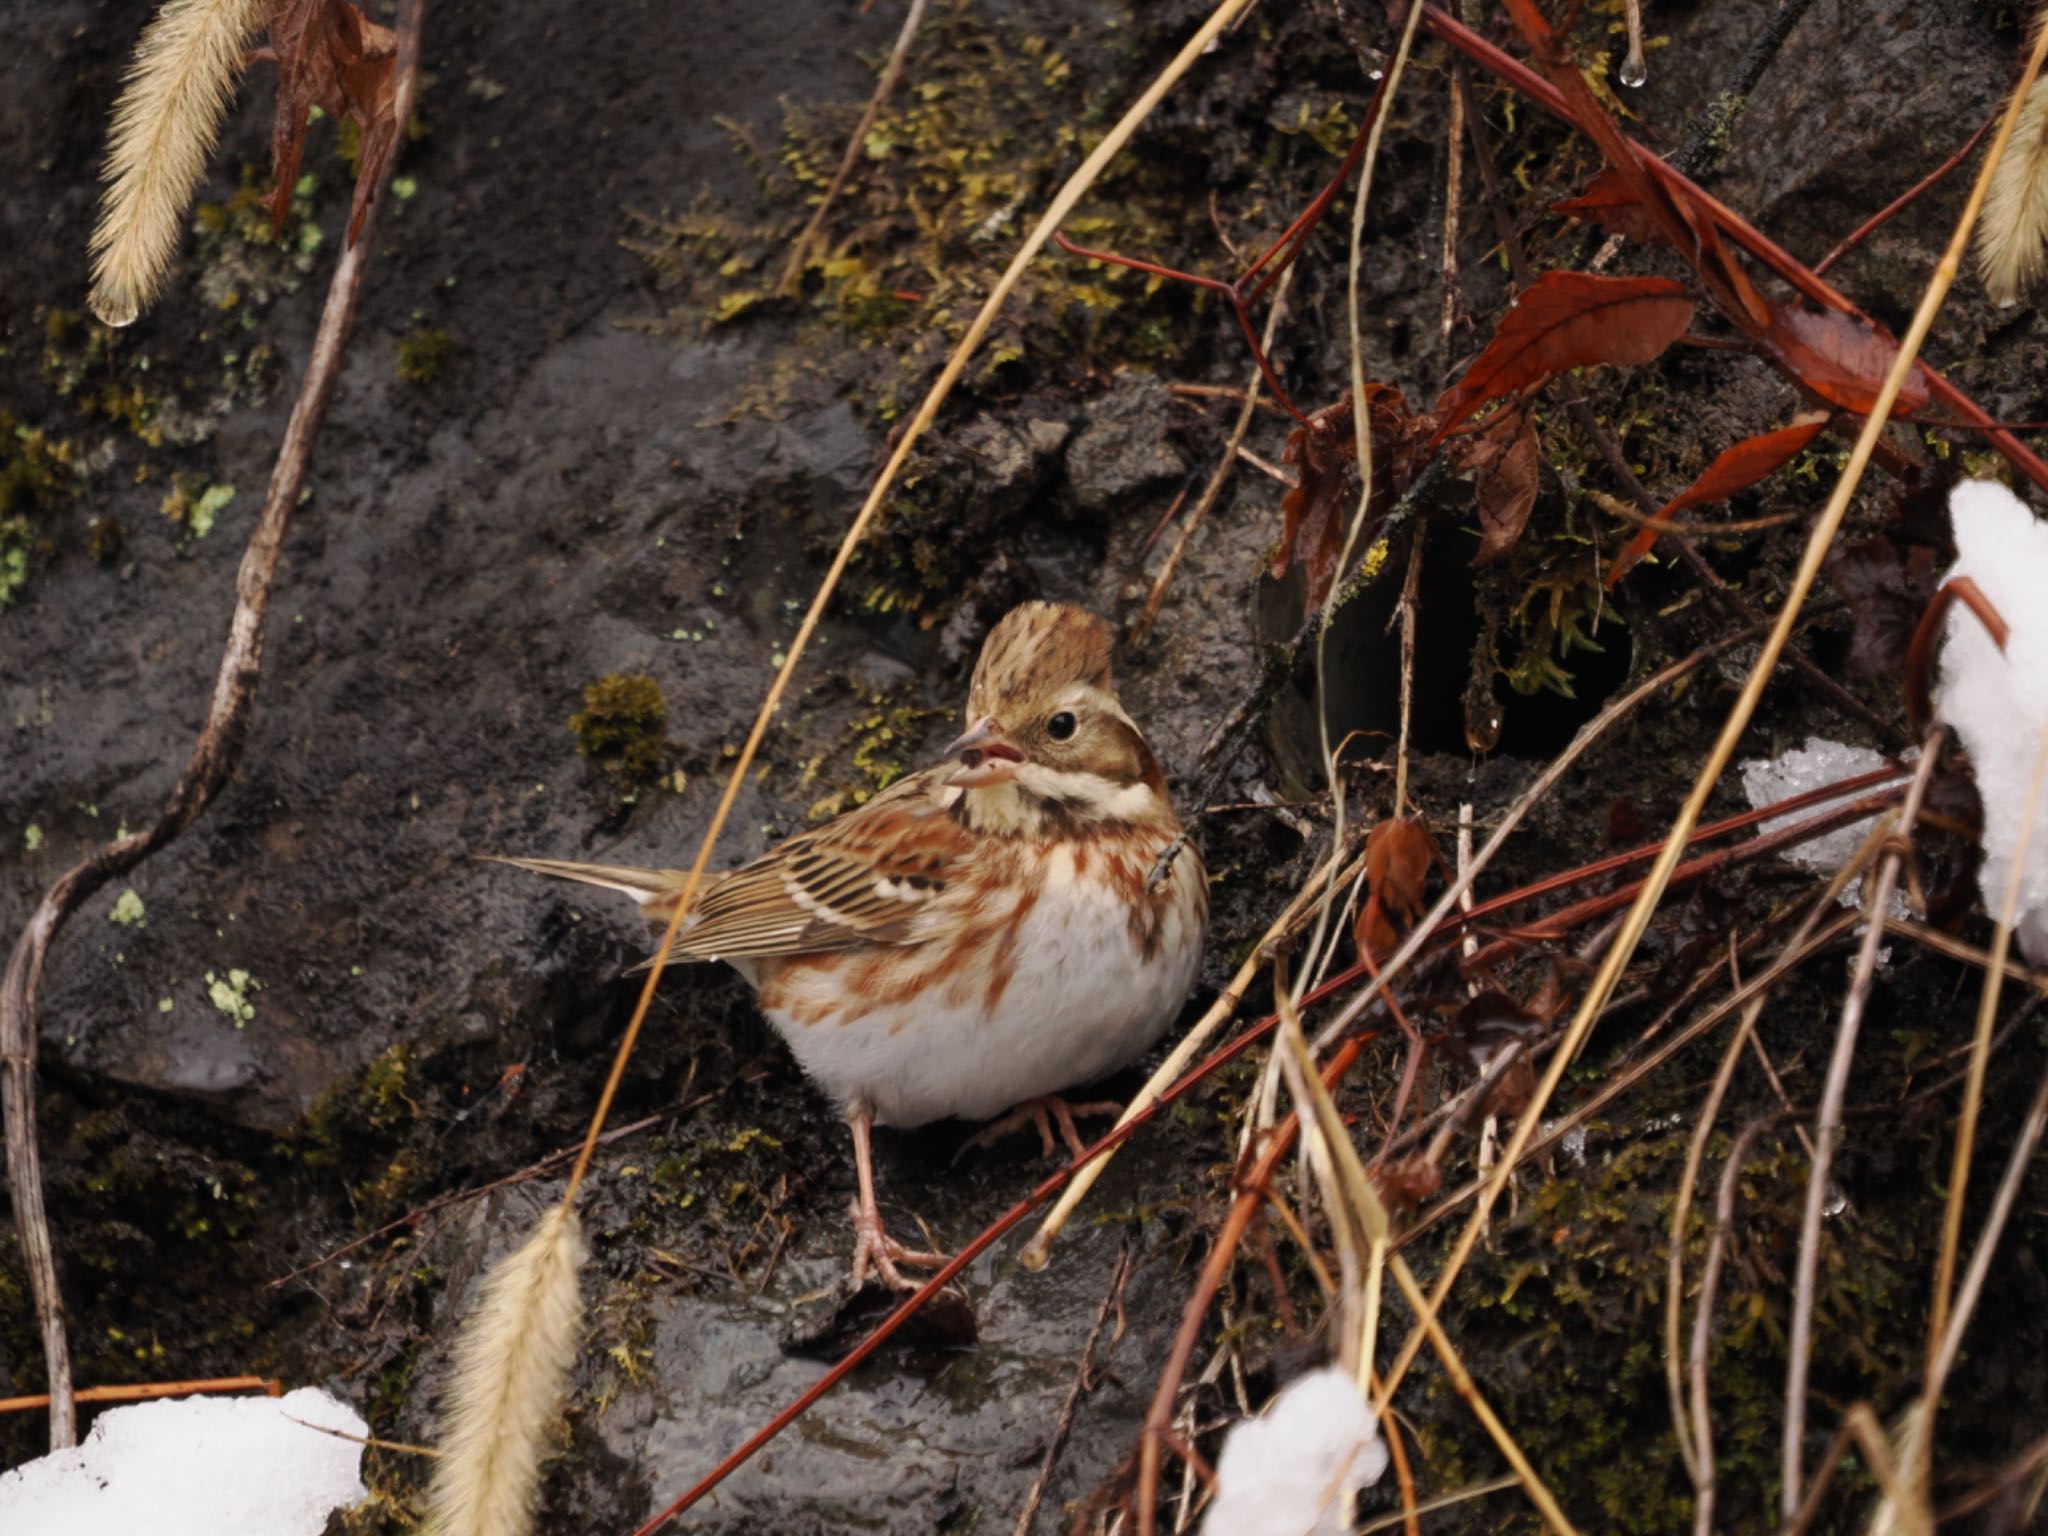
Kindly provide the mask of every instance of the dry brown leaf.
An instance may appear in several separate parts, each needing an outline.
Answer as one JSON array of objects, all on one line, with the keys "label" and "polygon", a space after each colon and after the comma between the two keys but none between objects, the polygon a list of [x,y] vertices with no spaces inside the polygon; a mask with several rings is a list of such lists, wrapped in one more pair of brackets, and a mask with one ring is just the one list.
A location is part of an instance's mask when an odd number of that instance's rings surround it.
[{"label": "dry brown leaf", "polygon": [[352,243],[360,232],[370,198],[397,143],[395,35],[345,0],[276,0],[269,22],[270,47],[275,56],[278,78],[272,144],[274,184],[270,202],[274,226],[282,229],[298,174],[310,109],[316,106],[338,120],[352,122],[359,131],[355,195],[346,239]]}]

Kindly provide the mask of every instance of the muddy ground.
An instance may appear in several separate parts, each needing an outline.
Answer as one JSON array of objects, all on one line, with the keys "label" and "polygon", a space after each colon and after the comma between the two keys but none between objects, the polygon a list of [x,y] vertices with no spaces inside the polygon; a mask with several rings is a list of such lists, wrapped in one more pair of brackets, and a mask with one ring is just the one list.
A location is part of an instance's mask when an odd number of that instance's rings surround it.
[{"label": "muddy ground", "polygon": [[[234,780],[191,832],[78,914],[55,947],[43,1001],[43,1144],[79,1379],[89,1384],[256,1372],[330,1385],[395,1441],[429,1440],[449,1336],[480,1274],[560,1187],[546,1178],[454,1205],[309,1271],[326,1252],[444,1195],[511,1174],[577,1138],[633,996],[620,974],[646,942],[629,912],[474,860],[481,852],[684,863],[781,650],[900,420],[1038,206],[1199,19],[1192,5],[941,3],[796,298],[775,295],[783,257],[901,22],[896,7],[429,3],[420,118],[281,573],[256,721]],[[275,452],[347,207],[347,162],[323,126],[281,242],[257,220],[271,86],[253,73],[162,303],[118,337],[84,319],[85,258],[105,116],[145,4],[18,4],[0,77],[0,412],[0,930],[11,938],[43,885],[170,790],[210,689],[241,547]],[[732,864],[928,758],[949,735],[978,638],[1011,601],[1042,594],[1133,620],[1161,558],[1150,528],[1215,462],[1235,408],[1166,384],[1243,385],[1249,361],[1227,320],[1188,291],[1048,256],[948,410],[834,609],[720,849]],[[843,1129],[725,974],[670,981],[626,1084],[591,1197],[590,1315],[541,1528],[622,1532],[665,1503],[820,1373],[857,1320],[838,1317],[852,1167]],[[1007,1531],[1016,1521],[1121,1246],[1136,1254],[1123,1327],[1049,1483],[1040,1530],[1107,1509],[1226,1189],[1241,1071],[1132,1144],[1044,1274],[1021,1272],[1003,1243],[971,1269],[952,1326],[880,1355],[686,1520],[692,1530]],[[1690,1522],[1657,1353],[1666,1211],[1709,1058],[1692,1054],[1656,1076],[1524,1183],[1449,1314],[1475,1376],[1586,1530],[1670,1531]],[[1441,831],[1470,800],[1483,827],[1612,688],[1725,628],[1675,562],[1648,571],[1603,612],[1587,574],[1625,535],[1586,495],[1615,488],[1561,415],[1546,421],[1544,494],[1516,558],[1474,577],[1471,518],[1439,508],[1425,566],[1414,798]],[[1959,145],[2004,89],[2017,36],[2011,8],[1819,1],[1703,156],[1706,185],[1807,261]],[[1273,237],[1348,143],[1389,31],[1374,7],[1265,5],[1169,100],[1073,226],[1077,239],[1212,273]],[[1952,962],[1902,951],[1875,1002],[1857,1106],[1916,1105],[1851,1131],[1830,1238],[1814,1452],[1849,1401],[1896,1410],[1914,1381],[1953,1098],[1909,1099],[1967,1033],[1976,988]],[[1299,589],[1267,575],[1283,488],[1242,467],[1175,575],[1154,638],[1120,658],[1126,700],[1179,780],[1299,617]],[[1448,60],[1425,44],[1386,135],[1371,212],[1369,367],[1426,404],[1490,333],[1506,280],[1468,156],[1456,326],[1440,335]],[[1804,1169],[1796,1142],[1767,1140],[1752,1173],[1718,1365],[1726,1528],[1771,1529],[1786,1297]],[[1303,877],[1319,822],[1310,704],[1297,677],[1207,798],[1308,802],[1203,819],[1218,914],[1198,1007]],[[1618,798],[1652,831],[1668,819],[1741,676],[1741,653],[1644,708],[1558,790],[1488,879],[1500,890],[1601,852]],[[1782,423],[1799,402],[1775,372],[1741,352],[1687,349],[1587,387],[1652,489],[1668,495],[1734,438]],[[2014,1456],[2048,1424],[2038,1187],[2013,1230],[1947,1415],[1956,1479]],[[955,1159],[964,1130],[883,1136],[880,1176],[893,1219],[962,1243],[1041,1176],[1028,1139]],[[1674,148],[1735,73],[1762,8],[1657,4],[1634,132]],[[1491,89],[1483,97],[1511,212],[1537,266],[1584,264],[1598,240],[1542,210],[1598,168],[1592,150]],[[2041,419],[2044,328],[2032,307],[1999,314],[1965,282],[1928,351],[1996,416]],[[1274,348],[1297,400],[1322,406],[1343,388],[1342,240],[1311,244]],[[1315,1354],[1247,1269],[1211,1339],[1236,1351],[1199,1399],[1206,1428]],[[1888,324],[1902,325],[1963,194],[1948,183],[1849,257],[1834,280]],[[1397,663],[1383,581],[1347,616],[1330,652],[1336,724],[1389,731]],[[1436,1375],[1405,1394],[1425,1495],[1492,1476],[1499,1459]],[[1829,959],[1780,992],[1769,1040],[1795,1101],[1816,1097],[1843,971]],[[37,1390],[42,1367],[11,1226],[0,1237],[0,1395]],[[1721,574],[1768,610],[1804,536],[1797,525],[1706,546]],[[1781,681],[1747,750],[1870,729]],[[2043,1053],[2030,1027],[2003,1047],[1984,1140],[2002,1154]],[[418,1464],[373,1452],[363,1529],[406,1530],[417,1516]],[[1771,866],[1686,907],[1694,927],[1796,897],[1804,878]],[[1523,1529],[1527,1507],[1503,1492],[1435,1517],[1431,1530]],[[1490,755],[1465,742],[1474,652],[1507,720]],[[1827,459],[1749,499],[1752,515],[1819,507]],[[629,706],[614,752],[575,717],[605,678]],[[1596,1082],[1651,1015],[1642,1008],[1602,1028],[1580,1086]],[[1871,1482],[1852,1468],[1822,1524],[1849,1530]],[[1396,1073],[1390,1057],[1346,1101],[1372,1124]],[[7,1462],[35,1453],[43,1427],[22,1415],[0,1427]],[[1278,463],[1288,424],[1265,414],[1247,445]],[[1740,1080],[1728,1126],[1771,1106],[1763,1083]],[[1989,468],[1972,441],[1926,434],[1918,447]],[[1805,642],[1835,672],[1847,646],[1839,623]],[[1875,527],[1894,493],[1873,484],[1855,518]],[[1686,936],[1656,935],[1645,961],[1676,964]],[[1897,682],[1858,685],[1895,722]],[[1387,776],[1364,773],[1360,804],[1384,807]]]}]

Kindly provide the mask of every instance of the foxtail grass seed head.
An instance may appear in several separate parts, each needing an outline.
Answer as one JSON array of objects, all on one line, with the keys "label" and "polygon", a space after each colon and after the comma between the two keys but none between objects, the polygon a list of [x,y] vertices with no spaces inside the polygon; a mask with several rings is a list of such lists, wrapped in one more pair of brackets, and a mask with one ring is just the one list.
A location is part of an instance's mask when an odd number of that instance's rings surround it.
[{"label": "foxtail grass seed head", "polygon": [[106,324],[117,327],[131,324],[156,295],[179,239],[185,212],[210,155],[242,67],[245,46],[264,12],[264,0],[167,0],[143,34],[112,120],[100,220],[89,245],[93,260],[92,310]]},{"label": "foxtail grass seed head", "polygon": [[2048,74],[2035,81],[2026,98],[2008,146],[1989,187],[1978,232],[1977,253],[1980,271],[1990,297],[2001,306],[2011,306],[2039,280],[2048,264]]},{"label": "foxtail grass seed head", "polygon": [[565,1202],[552,1208],[521,1247],[506,1257],[486,1279],[456,1345],[453,1378],[443,1410],[440,1455],[429,1492],[430,1528],[435,1536],[528,1536],[532,1507],[552,1423],[575,1356],[581,1330],[580,1268],[587,1252],[574,1210]]}]

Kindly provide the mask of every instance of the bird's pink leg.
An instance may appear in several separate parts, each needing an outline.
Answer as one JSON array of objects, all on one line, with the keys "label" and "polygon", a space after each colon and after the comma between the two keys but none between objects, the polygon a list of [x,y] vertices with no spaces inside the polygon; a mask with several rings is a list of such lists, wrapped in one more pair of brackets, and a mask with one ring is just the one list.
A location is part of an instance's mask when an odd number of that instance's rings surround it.
[{"label": "bird's pink leg", "polygon": [[949,1261],[946,1255],[907,1249],[887,1235],[879,1210],[874,1185],[870,1139],[873,1115],[863,1106],[849,1112],[849,1123],[853,1134],[859,1194],[851,1210],[856,1236],[851,1283],[857,1292],[863,1285],[871,1261],[879,1278],[894,1289],[909,1291],[917,1287],[896,1268],[898,1262],[916,1267],[937,1268]]},{"label": "bird's pink leg", "polygon": [[1042,1155],[1050,1159],[1056,1153],[1052,1125],[1057,1124],[1061,1137],[1074,1159],[1079,1160],[1087,1148],[1075,1124],[1074,1115],[1115,1116],[1122,1112],[1123,1105],[1113,1102],[1070,1104],[1058,1095],[1050,1095],[1025,1102],[1007,1114],[993,1121],[963,1146],[962,1151],[987,1146],[1027,1124],[1033,1124],[1040,1134]]}]

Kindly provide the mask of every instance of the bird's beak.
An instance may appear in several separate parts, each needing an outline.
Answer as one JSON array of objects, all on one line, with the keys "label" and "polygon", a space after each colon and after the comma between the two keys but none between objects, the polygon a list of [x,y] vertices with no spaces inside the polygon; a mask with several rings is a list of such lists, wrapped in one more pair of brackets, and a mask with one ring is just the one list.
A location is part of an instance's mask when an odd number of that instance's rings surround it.
[{"label": "bird's beak", "polygon": [[1014,776],[1015,766],[1023,761],[1023,753],[1004,736],[992,715],[983,717],[946,749],[945,756],[959,758],[961,766],[946,779],[948,784],[964,788],[985,787],[1005,782]]}]

